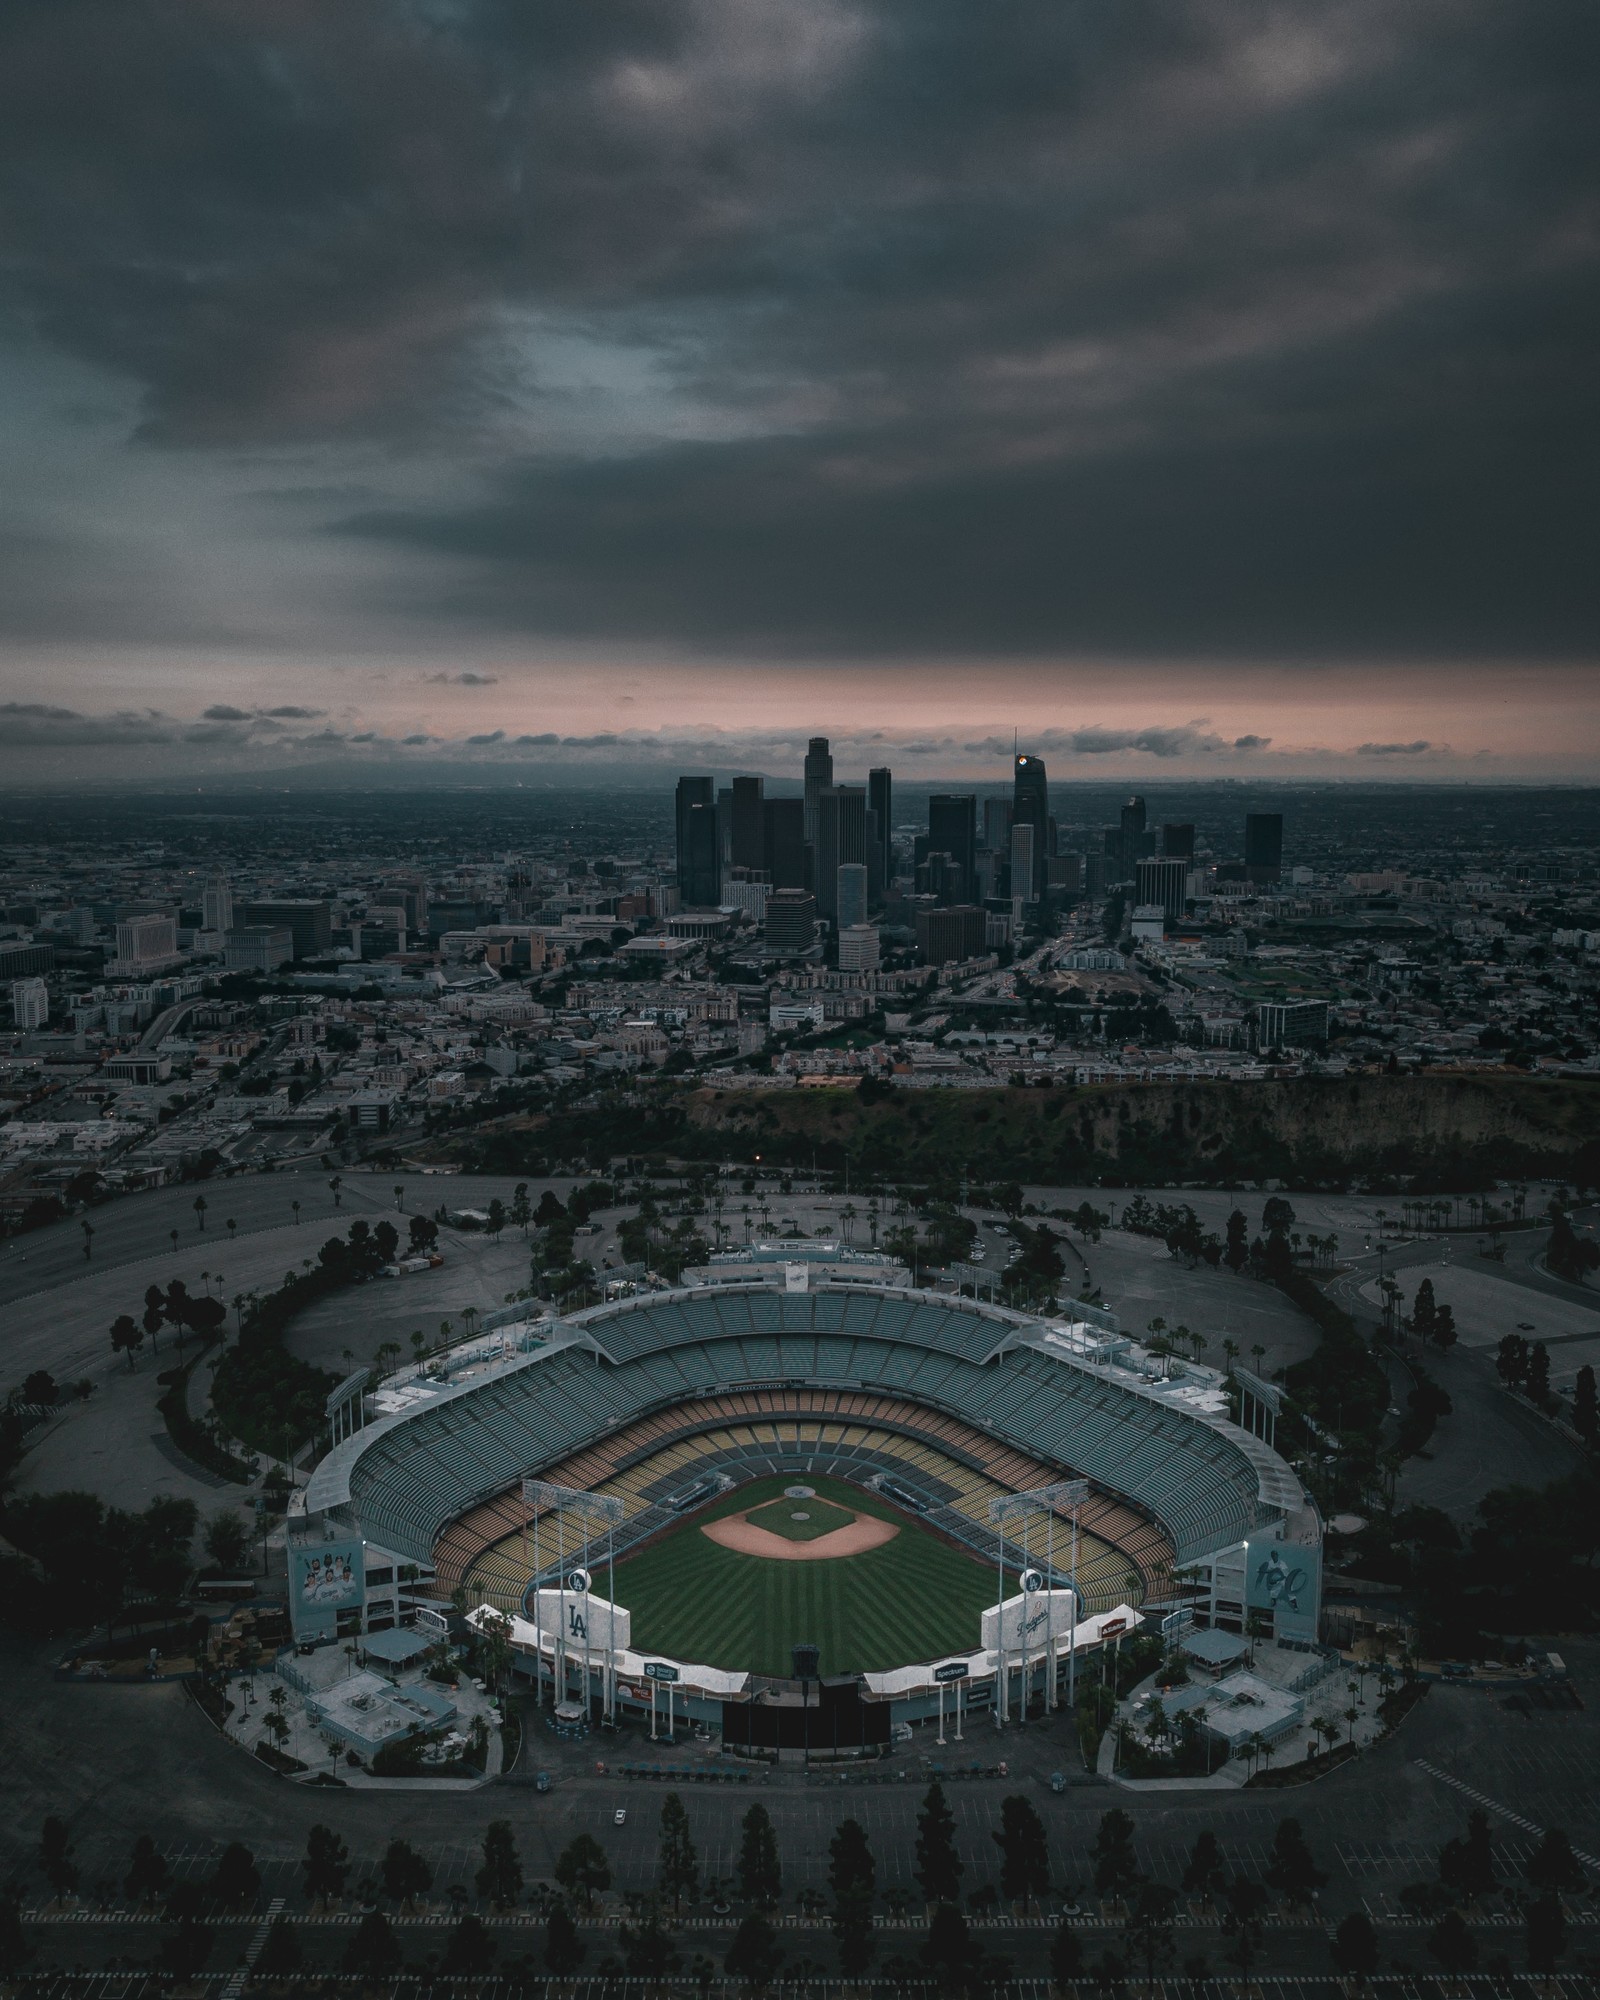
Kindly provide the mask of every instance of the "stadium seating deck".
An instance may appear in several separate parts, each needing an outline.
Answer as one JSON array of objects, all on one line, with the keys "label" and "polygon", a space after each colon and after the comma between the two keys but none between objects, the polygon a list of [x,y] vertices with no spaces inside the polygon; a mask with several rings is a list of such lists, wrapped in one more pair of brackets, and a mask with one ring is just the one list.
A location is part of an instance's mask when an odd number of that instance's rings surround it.
[{"label": "stadium seating deck", "polygon": [[521,1502],[505,1494],[524,1474],[564,1466],[563,1483],[594,1486],[620,1474],[623,1457],[681,1433],[688,1408],[712,1418],[793,1413],[801,1390],[840,1399],[825,1413],[870,1421],[886,1401],[915,1408],[915,1431],[1002,1486],[1037,1484],[1070,1472],[1093,1481],[1104,1526],[1084,1522],[1148,1570],[1237,1542],[1269,1513],[1262,1500],[1261,1449],[1241,1434],[1027,1347],[1004,1346],[1018,1316],[920,1295],[818,1286],[794,1295],[757,1287],[652,1297],[591,1310],[569,1322],[601,1351],[570,1345],[345,1446],[349,1509],[368,1535],[402,1554],[439,1561],[441,1576],[460,1573],[494,1521],[516,1526]]}]

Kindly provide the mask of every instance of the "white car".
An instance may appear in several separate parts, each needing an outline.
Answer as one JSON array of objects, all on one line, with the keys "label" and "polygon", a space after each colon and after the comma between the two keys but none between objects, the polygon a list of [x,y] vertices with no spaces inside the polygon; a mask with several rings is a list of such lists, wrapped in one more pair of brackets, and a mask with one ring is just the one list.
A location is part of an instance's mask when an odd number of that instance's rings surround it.
[{"label": "white car", "polygon": [[613,1825],[620,1827],[625,1825],[627,1817],[627,1808],[618,1806],[615,1810],[613,1817]]}]

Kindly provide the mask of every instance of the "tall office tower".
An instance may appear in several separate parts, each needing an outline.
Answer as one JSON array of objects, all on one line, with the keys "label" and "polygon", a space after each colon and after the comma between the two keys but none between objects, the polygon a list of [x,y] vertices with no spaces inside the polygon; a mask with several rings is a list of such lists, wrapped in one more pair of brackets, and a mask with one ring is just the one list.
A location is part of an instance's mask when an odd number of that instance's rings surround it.
[{"label": "tall office tower", "polygon": [[719,881],[726,876],[731,866],[732,854],[733,794],[731,786],[718,788],[716,796],[716,820]]},{"label": "tall office tower", "polygon": [[983,833],[982,844],[985,849],[1003,857],[1009,854],[1010,836],[1013,808],[1012,800],[990,797],[983,800]]},{"label": "tall office tower", "polygon": [[1167,823],[1162,828],[1162,854],[1166,857],[1192,861],[1195,851],[1195,829],[1193,824],[1177,824]]},{"label": "tall office tower", "polygon": [[1127,862],[1125,852],[1125,837],[1120,826],[1104,828],[1103,833],[1102,857],[1104,872],[1104,881],[1107,886],[1131,879],[1131,864]]},{"label": "tall office tower", "polygon": [[1146,802],[1141,796],[1134,795],[1122,806],[1120,817],[1125,879],[1132,879],[1137,861],[1151,853],[1151,842],[1148,836]]},{"label": "tall office tower", "polygon": [[230,882],[226,872],[219,869],[210,875],[204,888],[202,902],[202,928],[209,932],[225,932],[232,926],[232,899]]},{"label": "tall office tower", "polygon": [[841,929],[838,938],[838,971],[843,972],[874,972],[879,969],[881,958],[881,939],[877,927],[870,924],[862,924]]},{"label": "tall office tower", "polygon": [[761,776],[740,776],[733,779],[730,866],[765,871],[764,781]]},{"label": "tall office tower", "polygon": [[977,844],[977,800],[975,795],[957,794],[932,794],[929,801],[929,852],[944,852],[961,871],[962,886],[958,900],[969,901],[974,897]]},{"label": "tall office tower", "polygon": [[116,926],[116,958],[124,973],[135,974],[142,970],[162,967],[178,953],[176,920],[169,914],[143,913],[118,922]]},{"label": "tall office tower", "polygon": [[1278,813],[1247,813],[1245,821],[1245,868],[1249,880],[1258,883],[1276,882],[1281,874],[1283,847],[1283,815]]},{"label": "tall office tower", "polygon": [[868,808],[875,817],[875,835],[880,854],[880,890],[893,879],[892,848],[892,775],[889,767],[873,767],[868,773]]},{"label": "tall office tower", "polygon": [[842,865],[865,861],[867,808],[865,788],[852,786],[829,786],[820,791],[817,800],[817,826],[814,867],[815,889],[819,914],[834,924],[838,919],[838,872]]},{"label": "tall office tower", "polygon": [[[1041,892],[1049,820],[1048,789],[1043,759],[1021,752],[1015,757],[1012,830],[1013,879],[1011,893],[1014,906],[1019,895],[1027,902],[1037,901]],[[1030,873],[1026,881],[1019,884],[1014,873],[1016,854],[1015,832],[1021,824],[1033,829],[1030,845]]]},{"label": "tall office tower", "polygon": [[765,916],[765,931],[768,948],[776,955],[798,955],[810,950],[815,943],[817,910],[814,896],[802,889],[774,889],[767,898]]},{"label": "tall office tower", "polygon": [[1032,823],[1014,822],[1011,835],[1010,872],[1010,892],[1014,922],[1020,927],[1024,905],[1038,900],[1037,890],[1033,886],[1038,878],[1037,829]]},{"label": "tall office tower", "polygon": [[810,740],[803,765],[805,821],[805,839],[814,845],[817,839],[817,804],[821,792],[833,785],[834,771],[828,738],[817,737]]},{"label": "tall office tower", "polygon": [[708,776],[684,776],[679,778],[676,791],[676,860],[680,901],[685,908],[715,907],[719,901],[720,881],[718,862],[717,823],[714,780]]},{"label": "tall office tower", "polygon": [[806,888],[805,806],[801,798],[766,799],[763,805],[765,865],[774,888],[800,890]]},{"label": "tall office tower", "polygon": [[966,905],[947,909],[921,908],[916,912],[917,948],[925,964],[938,965],[979,957],[985,952],[987,940],[986,914],[980,906]]},{"label": "tall office tower", "polygon": [[870,803],[871,794],[869,786],[869,803],[866,815],[866,857],[868,909],[874,911],[882,907],[885,891],[885,847],[880,837],[878,816]]},{"label": "tall office tower", "polygon": [[49,1000],[46,982],[42,977],[35,976],[11,982],[11,995],[13,1021],[16,1028],[25,1031],[43,1028],[48,1024]]},{"label": "tall office tower", "polygon": [[841,931],[847,928],[864,925],[867,919],[868,897],[868,870],[865,862],[850,862],[839,865],[836,878],[836,928]]},{"label": "tall office tower", "polygon": [[1135,864],[1135,902],[1141,906],[1159,905],[1166,917],[1180,921],[1184,914],[1187,889],[1188,863],[1180,857],[1144,857]]}]

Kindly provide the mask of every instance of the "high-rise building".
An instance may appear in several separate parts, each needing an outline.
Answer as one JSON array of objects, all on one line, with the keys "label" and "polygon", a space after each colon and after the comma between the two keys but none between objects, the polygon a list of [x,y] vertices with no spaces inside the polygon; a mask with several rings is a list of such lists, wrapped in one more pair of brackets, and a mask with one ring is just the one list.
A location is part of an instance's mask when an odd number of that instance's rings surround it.
[{"label": "high-rise building", "polygon": [[678,781],[675,800],[676,816],[676,863],[681,904],[687,908],[714,908],[719,902],[720,881],[714,780],[708,776],[681,776]]},{"label": "high-rise building", "polygon": [[1033,829],[1030,851],[1031,871],[1027,883],[1018,883],[1013,869],[1012,898],[1014,905],[1019,895],[1029,902],[1037,901],[1041,893],[1049,823],[1048,784],[1043,760],[1027,753],[1020,753],[1015,757],[1012,826],[1013,837],[1012,852],[1015,861],[1015,833],[1018,826],[1027,825]]},{"label": "high-rise building", "polygon": [[773,887],[779,889],[804,889],[806,885],[805,803],[799,798],[764,799],[764,832],[765,866]]},{"label": "high-rise building", "polygon": [[1188,865],[1181,857],[1144,857],[1135,863],[1135,901],[1138,906],[1158,906],[1167,918],[1178,920],[1184,916],[1187,889]]},{"label": "high-rise building", "polygon": [[1038,881],[1037,840],[1038,829],[1032,823],[1014,820],[1011,833],[1010,868],[1010,891],[1014,924],[1020,925],[1023,906],[1039,899],[1035,885]]},{"label": "high-rise building", "polygon": [[176,920],[171,914],[145,913],[118,922],[116,926],[116,962],[122,970],[130,975],[163,967],[178,955]]},{"label": "high-rise building", "polygon": [[985,849],[1002,856],[1008,855],[1013,808],[1012,799],[990,797],[983,800],[983,831],[982,844]]},{"label": "high-rise building", "polygon": [[929,798],[929,852],[944,852],[961,871],[960,901],[971,901],[974,896],[977,843],[977,800],[974,794],[935,794]]},{"label": "high-rise building", "polygon": [[324,957],[332,948],[331,908],[327,901],[313,899],[248,900],[235,914],[238,925],[248,927],[287,928],[293,937],[294,957],[298,960]]},{"label": "high-rise building", "polygon": [[835,906],[835,923],[838,930],[866,924],[868,910],[868,870],[865,862],[841,863],[837,871]]},{"label": "high-rise building", "polygon": [[1192,861],[1195,853],[1195,829],[1193,824],[1175,824],[1169,823],[1162,826],[1162,856]]},{"label": "high-rise building", "polygon": [[1132,879],[1137,862],[1153,853],[1153,840],[1148,831],[1147,808],[1144,798],[1135,794],[1127,800],[1120,812],[1120,830],[1122,845],[1123,879]]},{"label": "high-rise building", "polygon": [[230,882],[226,873],[219,869],[210,875],[205,885],[202,901],[202,928],[208,932],[226,932],[232,925],[232,898]]},{"label": "high-rise building", "polygon": [[1245,847],[1244,860],[1248,880],[1258,883],[1277,882],[1281,873],[1283,849],[1283,815],[1279,813],[1247,813],[1245,821]]},{"label": "high-rise building", "polygon": [[843,972],[876,972],[879,968],[881,957],[881,943],[879,931],[875,925],[863,923],[842,928],[838,935],[838,971]]},{"label": "high-rise building", "polygon": [[868,807],[874,818],[874,833],[880,855],[879,880],[881,885],[886,885],[894,879],[892,851],[892,775],[889,767],[873,767],[868,773]]},{"label": "high-rise building", "polygon": [[828,738],[819,737],[810,739],[803,766],[805,839],[814,844],[817,838],[817,805],[821,792],[833,786],[834,768]]},{"label": "high-rise building", "polygon": [[918,950],[925,964],[934,965],[958,962],[981,956],[986,949],[987,925],[985,910],[975,904],[948,908],[922,908],[917,911],[916,920]]},{"label": "high-rise building", "polygon": [[802,889],[786,888],[772,890],[766,901],[765,929],[768,948],[776,955],[800,955],[810,950],[816,941],[817,905],[812,893]]},{"label": "high-rise building", "polygon": [[816,804],[816,823],[814,881],[819,914],[834,924],[838,919],[838,870],[847,863],[865,863],[867,806],[865,788],[854,786],[828,786],[819,792]]},{"label": "high-rise building", "polygon": [[1306,1000],[1297,1002],[1265,1002],[1258,1005],[1256,1023],[1256,1045],[1261,1052],[1276,1048],[1325,1046],[1329,1038],[1329,1007],[1326,1001]]},{"label": "high-rise building", "polygon": [[738,868],[765,870],[764,780],[759,776],[738,776],[733,779],[730,866]]},{"label": "high-rise building", "polygon": [[19,1030],[30,1031],[46,1027],[49,1016],[49,997],[45,979],[37,976],[14,981],[11,986],[11,1001],[14,1026]]}]

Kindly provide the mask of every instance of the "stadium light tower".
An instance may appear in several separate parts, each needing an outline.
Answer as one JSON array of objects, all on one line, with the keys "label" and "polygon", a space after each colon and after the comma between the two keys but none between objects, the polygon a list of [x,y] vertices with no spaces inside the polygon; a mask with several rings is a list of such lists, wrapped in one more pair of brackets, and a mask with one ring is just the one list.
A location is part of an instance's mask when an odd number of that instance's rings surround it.
[{"label": "stadium light tower", "polygon": [[[560,1598],[552,1661],[556,1702],[566,1698],[566,1668],[567,1596],[570,1588],[585,1599],[589,1594],[591,1541],[596,1531],[604,1528],[606,1550],[608,1607],[603,1691],[605,1721],[614,1724],[616,1707],[616,1665],[614,1571],[614,1532],[625,1516],[621,1499],[527,1477],[522,1480],[522,1496],[530,1516],[524,1527],[524,1561],[529,1524],[533,1531],[534,1553],[523,1609],[531,1608],[536,1657],[542,1675],[542,1635],[539,1605],[539,1581],[542,1570],[539,1533],[541,1513],[554,1513],[557,1532],[557,1576]],[[583,1621],[583,1700],[586,1717],[589,1711],[591,1616],[586,1612]],[[569,1574],[567,1567],[567,1517],[575,1517],[574,1554],[581,1536],[581,1565]]]},{"label": "stadium light tower", "polygon": [[[1079,1534],[1079,1510],[1090,1494],[1089,1483],[1081,1478],[999,1496],[989,1502],[989,1518],[998,1533],[997,1672],[995,1713],[997,1729],[1009,1719],[1010,1670],[1003,1625],[1004,1571],[1008,1524],[1015,1524],[1023,1558],[1043,1562],[1046,1603],[1046,1713],[1056,1708],[1056,1671],[1053,1621],[1056,1572],[1053,1535],[1056,1517],[1065,1513],[1072,1522],[1072,1551],[1070,1572],[1069,1705],[1075,1702],[1075,1648],[1078,1607],[1077,1569]],[[1026,1719],[1029,1666],[1027,1626],[1025,1614],[1020,1628],[1022,1720]],[[1044,1550],[1034,1547],[1034,1523],[1042,1516],[1045,1522]]]}]

